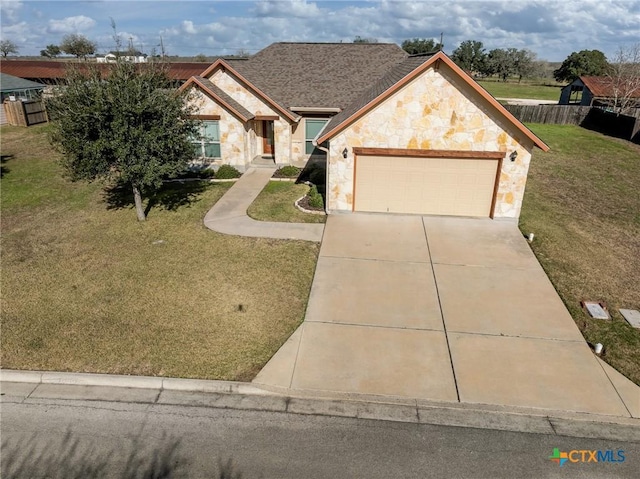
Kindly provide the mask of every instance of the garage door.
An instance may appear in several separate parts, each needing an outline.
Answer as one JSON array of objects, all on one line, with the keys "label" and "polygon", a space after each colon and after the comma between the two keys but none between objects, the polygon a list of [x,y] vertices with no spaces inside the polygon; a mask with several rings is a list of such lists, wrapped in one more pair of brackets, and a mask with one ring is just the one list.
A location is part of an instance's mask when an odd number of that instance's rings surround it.
[{"label": "garage door", "polygon": [[402,157],[390,156],[370,156],[358,155],[356,161],[355,198],[354,211],[486,217],[490,217],[499,159]]}]

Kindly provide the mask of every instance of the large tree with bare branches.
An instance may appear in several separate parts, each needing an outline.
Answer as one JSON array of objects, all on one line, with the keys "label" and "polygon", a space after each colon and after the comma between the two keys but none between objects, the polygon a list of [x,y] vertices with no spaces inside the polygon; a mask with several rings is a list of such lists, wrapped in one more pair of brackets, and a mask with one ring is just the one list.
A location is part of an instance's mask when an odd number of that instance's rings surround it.
[{"label": "large tree with bare branches", "polygon": [[617,113],[627,113],[633,108],[640,107],[640,43],[637,44],[618,48],[608,70],[607,75],[611,85],[612,90],[611,106]]}]

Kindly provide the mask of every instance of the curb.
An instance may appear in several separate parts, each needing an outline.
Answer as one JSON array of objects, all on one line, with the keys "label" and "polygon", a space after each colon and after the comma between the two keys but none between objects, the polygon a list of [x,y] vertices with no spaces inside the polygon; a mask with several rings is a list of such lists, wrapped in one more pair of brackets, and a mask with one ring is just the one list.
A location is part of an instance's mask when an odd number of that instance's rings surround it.
[{"label": "curb", "polygon": [[640,443],[640,419],[596,415],[563,411],[552,411],[490,405],[440,402],[407,398],[341,394],[318,391],[269,391],[251,383],[226,381],[80,373],[23,371],[1,369],[0,374],[3,398],[21,398],[20,402],[31,402],[46,399],[144,403],[160,406],[178,406],[233,409],[385,421],[431,425],[500,430],[516,432],[636,442]]},{"label": "curb", "polygon": [[0,374],[0,381],[36,384],[51,384],[77,386],[95,386],[123,388],[155,389],[188,392],[200,392],[204,393],[276,395],[254,386],[250,383],[226,381],[137,376],[84,373],[48,372],[9,370],[1,369]]}]

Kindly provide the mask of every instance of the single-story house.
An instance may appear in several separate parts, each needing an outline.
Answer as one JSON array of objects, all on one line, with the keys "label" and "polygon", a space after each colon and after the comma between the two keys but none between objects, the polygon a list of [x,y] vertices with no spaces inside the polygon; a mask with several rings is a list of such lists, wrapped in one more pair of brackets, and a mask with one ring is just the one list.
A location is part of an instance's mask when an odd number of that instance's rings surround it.
[{"label": "single-story house", "polygon": [[180,89],[190,93],[189,101],[203,123],[202,138],[195,142],[200,157],[215,164],[231,164],[241,169],[269,157],[279,165],[305,163],[313,153],[326,152],[326,208],[328,213],[357,211],[470,216],[514,219],[519,217],[532,149],[536,146],[546,151],[548,147],[442,52],[410,56],[394,44],[339,44],[275,43],[246,60],[218,60],[202,73],[189,79]]},{"label": "single-story house", "polygon": [[593,76],[581,76],[561,89],[560,99],[558,103],[561,105],[600,106],[612,106],[619,102],[619,98],[622,93],[628,94],[630,98],[636,99],[636,106],[640,107],[640,83],[636,80],[625,81],[625,79],[621,79],[617,94],[613,78]]}]

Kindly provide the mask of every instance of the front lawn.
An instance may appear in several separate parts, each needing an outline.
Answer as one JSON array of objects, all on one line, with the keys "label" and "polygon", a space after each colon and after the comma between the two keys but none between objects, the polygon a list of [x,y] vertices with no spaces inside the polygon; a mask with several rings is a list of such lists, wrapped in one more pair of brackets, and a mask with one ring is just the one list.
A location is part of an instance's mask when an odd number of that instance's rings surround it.
[{"label": "front lawn", "polygon": [[251,218],[261,221],[290,222],[307,223],[324,223],[326,216],[305,213],[299,210],[294,206],[294,202],[304,196],[309,192],[309,186],[304,184],[295,184],[294,182],[282,181],[270,181],[249,208],[247,212]]},{"label": "front lawn", "polygon": [[72,183],[64,179],[46,137],[47,125],[27,128],[2,127],[2,339],[2,368],[9,368],[171,376],[250,381],[303,319],[319,247],[310,242],[244,238],[219,234],[204,228],[202,221],[206,212],[232,184],[212,184],[205,182],[169,185],[151,206],[147,222],[138,223],[127,192],[106,191],[98,184]]},{"label": "front lawn", "polygon": [[[534,232],[533,249],[585,337],[592,344],[601,343],[606,347],[603,359],[636,383],[640,385],[640,331],[630,327],[618,312],[619,308],[640,310],[640,147],[574,126],[542,125],[529,125],[552,149],[547,153],[536,150],[531,164],[520,222],[522,233]],[[581,309],[580,300],[605,301],[613,317],[613,321],[593,320]]]}]

